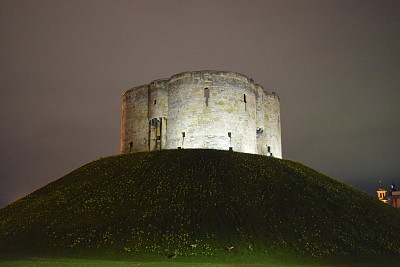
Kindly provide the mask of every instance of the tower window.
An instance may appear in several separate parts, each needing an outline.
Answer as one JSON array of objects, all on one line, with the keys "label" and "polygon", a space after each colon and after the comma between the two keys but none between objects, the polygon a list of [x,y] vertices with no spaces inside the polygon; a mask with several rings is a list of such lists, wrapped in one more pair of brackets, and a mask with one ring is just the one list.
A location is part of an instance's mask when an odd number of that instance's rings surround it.
[{"label": "tower window", "polygon": [[154,100],[154,106],[156,104],[156,100]]},{"label": "tower window", "polygon": [[130,143],[129,141],[129,146],[130,150],[128,151],[132,152],[133,144],[132,140]]},{"label": "tower window", "polygon": [[182,148],[184,144],[185,135],[185,132],[182,132]]},{"label": "tower window", "polygon": [[244,103],[247,103],[246,96],[246,94],[244,94]]},{"label": "tower window", "polygon": [[204,91],[204,97],[207,99],[205,100],[206,106],[208,106],[208,101],[210,97],[210,93],[209,88],[205,88]]},{"label": "tower window", "polygon": [[267,146],[267,150],[270,154],[271,150],[270,146]]}]

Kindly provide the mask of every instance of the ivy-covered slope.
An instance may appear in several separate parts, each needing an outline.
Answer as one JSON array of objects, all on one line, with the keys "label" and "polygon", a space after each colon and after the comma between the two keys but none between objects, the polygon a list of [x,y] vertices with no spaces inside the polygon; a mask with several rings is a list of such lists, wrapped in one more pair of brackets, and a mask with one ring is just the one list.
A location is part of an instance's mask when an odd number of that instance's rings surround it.
[{"label": "ivy-covered slope", "polygon": [[165,150],[155,152],[113,156],[101,159],[85,165],[0,210],[0,249],[4,251],[20,249],[66,249],[105,250],[135,252],[154,252],[164,254],[174,252],[185,255],[215,255],[226,252],[229,246],[236,253],[268,253],[272,251],[283,250],[306,255],[316,256],[350,254],[380,254],[387,253],[400,254],[400,212],[364,193],[296,162],[257,155],[215,150]]}]

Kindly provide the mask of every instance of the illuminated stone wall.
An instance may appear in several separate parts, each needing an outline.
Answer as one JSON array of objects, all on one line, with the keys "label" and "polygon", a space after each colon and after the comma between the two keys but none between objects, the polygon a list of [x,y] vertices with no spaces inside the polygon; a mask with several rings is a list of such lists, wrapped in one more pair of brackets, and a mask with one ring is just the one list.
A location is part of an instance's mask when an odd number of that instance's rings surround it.
[{"label": "illuminated stone wall", "polygon": [[123,153],[146,151],[148,150],[148,124],[148,85],[143,85],[131,89],[125,92],[123,96],[122,107],[121,139],[120,148],[120,152]]},{"label": "illuminated stone wall", "polygon": [[196,71],[181,73],[173,76],[169,79],[152,81],[149,85],[137,87],[127,91],[123,96],[122,117],[121,153],[144,151],[150,151],[158,149],[195,148],[207,148],[228,150],[231,146],[234,151],[282,157],[281,146],[279,97],[274,93],[265,92],[262,86],[255,84],[252,80],[241,74],[233,72],[215,71]]}]

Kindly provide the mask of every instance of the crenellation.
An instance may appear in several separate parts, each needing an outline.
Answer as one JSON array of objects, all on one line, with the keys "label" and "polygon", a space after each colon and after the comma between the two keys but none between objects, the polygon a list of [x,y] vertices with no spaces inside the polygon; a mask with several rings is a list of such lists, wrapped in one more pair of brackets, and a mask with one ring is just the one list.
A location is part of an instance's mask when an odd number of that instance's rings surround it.
[{"label": "crenellation", "polygon": [[[205,70],[179,73],[168,79],[153,80],[150,84],[128,90],[123,96],[123,107],[121,139],[121,153],[126,153],[140,151],[150,151],[159,149],[194,148],[207,148],[227,150],[231,148],[236,151],[282,157],[281,148],[279,97],[274,93],[266,92],[263,87],[244,75],[234,72]],[[130,147],[133,142],[134,148]]]}]

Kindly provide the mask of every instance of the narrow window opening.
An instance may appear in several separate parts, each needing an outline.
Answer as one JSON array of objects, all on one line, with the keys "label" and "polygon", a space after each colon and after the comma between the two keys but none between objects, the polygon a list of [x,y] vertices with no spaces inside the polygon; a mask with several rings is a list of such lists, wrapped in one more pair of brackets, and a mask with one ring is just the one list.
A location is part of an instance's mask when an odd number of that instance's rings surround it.
[{"label": "narrow window opening", "polygon": [[245,112],[247,110],[247,106],[246,102],[247,104],[246,95],[245,93],[243,98],[245,105]]},{"label": "narrow window opening", "polygon": [[185,132],[182,132],[182,148],[184,144],[185,135]]},{"label": "narrow window opening", "polygon": [[210,97],[210,93],[209,88],[205,88],[204,91],[204,97],[207,99],[205,100],[206,106],[208,106],[208,102]]},{"label": "narrow window opening", "polygon": [[128,152],[132,152],[133,144],[132,140],[131,142],[129,142],[130,151]]},{"label": "narrow window opening", "polygon": [[267,150],[270,154],[271,150],[270,145],[269,147],[268,145]]},{"label": "narrow window opening", "polygon": [[151,118],[151,126],[156,127],[158,122],[159,122],[157,118],[153,118],[152,120]]},{"label": "narrow window opening", "polygon": [[156,100],[154,100],[154,106],[156,104]]}]

